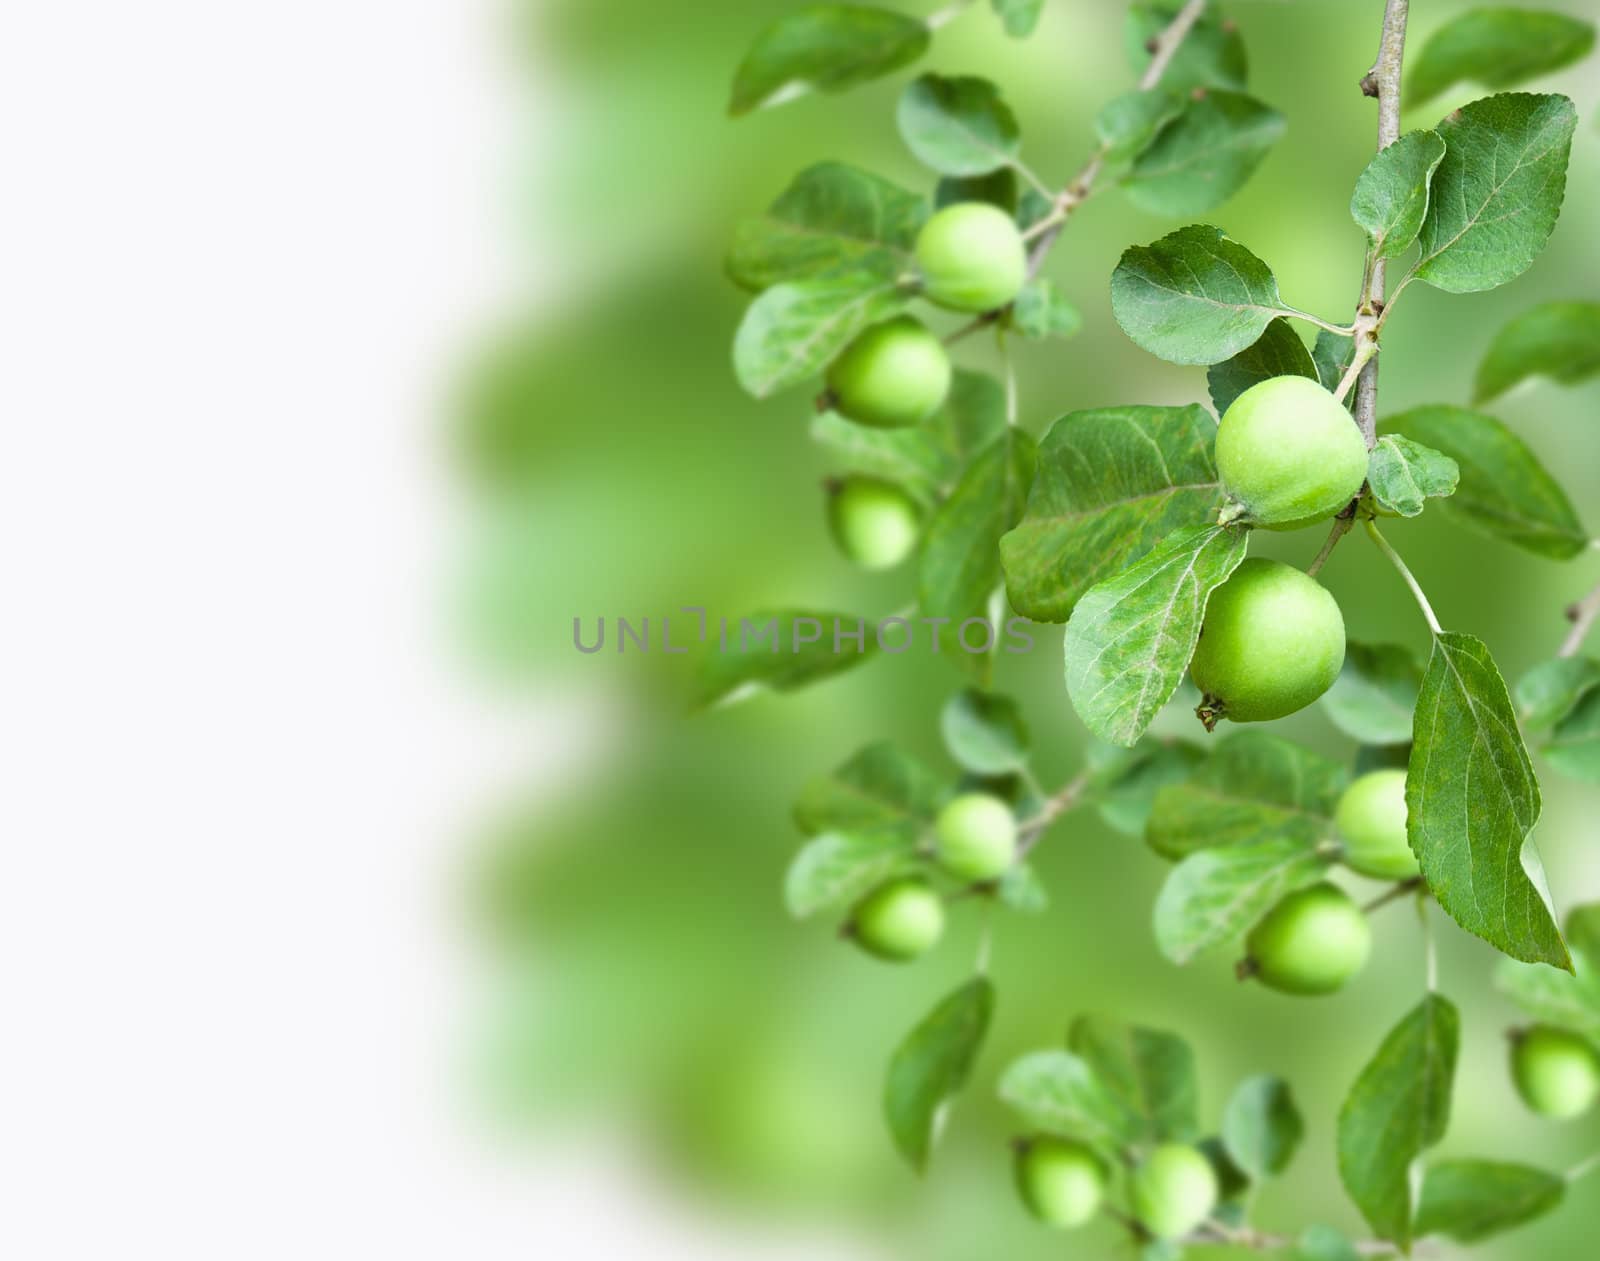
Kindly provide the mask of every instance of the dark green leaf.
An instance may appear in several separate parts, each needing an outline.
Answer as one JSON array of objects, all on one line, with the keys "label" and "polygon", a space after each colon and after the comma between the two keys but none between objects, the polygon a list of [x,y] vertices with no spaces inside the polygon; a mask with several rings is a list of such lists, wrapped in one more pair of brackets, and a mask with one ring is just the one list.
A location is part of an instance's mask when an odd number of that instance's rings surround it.
[{"label": "dark green leaf", "polygon": [[1255,343],[1272,320],[1287,313],[1271,270],[1250,252],[1209,225],[1189,225],[1149,245],[1128,248],[1111,277],[1112,308],[1118,323],[1133,341],[1156,356],[1178,364],[1214,364],[1229,358]]},{"label": "dark green leaf", "polygon": [[1082,1057],[1065,1051],[1034,1052],[1011,1064],[1001,1079],[998,1090],[1002,1100],[1019,1113],[1031,1127],[1082,1141],[1111,1154],[1137,1140],[1137,1122]]},{"label": "dark green leaf", "polygon": [[1331,862],[1331,854],[1299,839],[1275,839],[1198,849],[1181,860],[1170,872],[1156,900],[1153,913],[1154,934],[1159,949],[1171,961],[1182,966],[1204,951],[1240,937],[1286,894],[1319,881]]},{"label": "dark green leaf", "polygon": [[1246,731],[1227,736],[1208,760],[1201,764],[1187,783],[1166,787],[1157,795],[1146,833],[1149,844],[1160,854],[1175,859],[1212,846],[1238,846],[1253,842],[1292,840],[1309,849],[1333,834],[1333,814],[1348,777],[1343,766],[1299,745],[1264,732]]},{"label": "dark green leaf", "polygon": [[1082,324],[1082,317],[1076,308],[1058,292],[1053,282],[1046,277],[1027,282],[1017,296],[1013,309],[1013,317],[1017,330],[1029,338],[1070,337],[1078,332]]},{"label": "dark green leaf", "polygon": [[1381,259],[1397,257],[1414,242],[1425,218],[1430,198],[1430,182],[1445,153],[1445,143],[1436,132],[1415,130],[1402,136],[1376,155],[1357,180],[1350,207],[1353,219],[1365,230],[1370,245]]},{"label": "dark green leaf", "polygon": [[1335,1229],[1322,1225],[1312,1225],[1305,1230],[1296,1242],[1295,1261],[1359,1261],[1359,1254],[1346,1238]]},{"label": "dark green leaf", "polygon": [[1187,1042],[1176,1034],[1136,1026],[1097,1016],[1083,1016],[1073,1022],[1068,1039],[1069,1049],[1089,1066],[1098,1081],[1129,1115],[1123,1132],[1135,1134],[1140,1142],[1191,1142],[1198,1133],[1198,1085],[1193,1051]]},{"label": "dark green leaf", "polygon": [[1501,6],[1472,9],[1434,31],[1411,62],[1406,91],[1408,104],[1417,105],[1466,80],[1492,89],[1511,87],[1570,65],[1586,56],[1593,47],[1596,32],[1591,24],[1563,14]]},{"label": "dark green leaf", "polygon": [[1320,701],[1332,721],[1344,734],[1367,745],[1405,745],[1412,740],[1413,715],[1423,672],[1410,651],[1398,645],[1368,645],[1350,641],[1339,677]]},{"label": "dark green leaf", "polygon": [[1204,213],[1226,201],[1246,183],[1285,130],[1284,115],[1251,97],[1233,92],[1213,91],[1187,105],[1183,113],[1164,128],[1139,155],[1123,182],[1129,197],[1141,210],[1175,216]]},{"label": "dark green leaf", "polygon": [[1029,731],[1020,707],[1012,698],[969,688],[956,693],[946,704],[941,714],[941,731],[947,748],[958,765],[982,775],[997,775],[1020,769],[1026,764],[1030,742]]},{"label": "dark green leaf", "polygon": [[1515,958],[1571,969],[1570,958],[1544,894],[1524,870],[1523,856],[1541,809],[1540,790],[1518,728],[1508,691],[1484,643],[1470,636],[1448,633],[1437,635],[1417,703],[1413,746],[1407,778],[1408,835],[1430,889],[1440,905],[1460,925]]},{"label": "dark green leaf", "polygon": [[991,0],[992,7],[1002,20],[1006,33],[1015,38],[1024,38],[1032,33],[1043,11],[1045,0]]},{"label": "dark green leaf", "polygon": [[1537,306],[1509,322],[1496,336],[1478,370],[1473,399],[1481,402],[1498,396],[1530,377],[1544,376],[1561,384],[1576,384],[1600,372],[1600,302],[1552,302]]},{"label": "dark green leaf", "polygon": [[728,112],[738,117],[759,108],[787,102],[810,91],[839,92],[890,73],[919,58],[927,49],[931,35],[925,22],[890,10],[856,5],[816,5],[782,16],[759,35],[735,75]]},{"label": "dark green leaf", "polygon": [[[701,660],[692,689],[691,704],[697,708],[740,699],[761,689],[786,693],[851,669],[867,660],[877,648],[872,626],[867,626],[863,647],[858,648],[852,634],[862,618],[841,613],[788,610],[768,610],[750,614],[727,626],[726,644],[710,643]],[[833,640],[836,627],[852,633],[837,652]]]},{"label": "dark green leaf", "polygon": [[1077,712],[1091,732],[1109,743],[1131,748],[1180,684],[1196,645],[1208,597],[1243,561],[1248,545],[1248,531],[1231,526],[1185,527],[1173,533],[1135,565],[1090,589],[1077,604],[1064,637],[1067,691]]},{"label": "dark green leaf", "polygon": [[964,1087],[987,1031],[994,1004],[994,990],[989,980],[978,976],[948,995],[911,1031],[895,1051],[888,1068],[884,1094],[885,1117],[898,1150],[916,1171],[924,1171],[943,1107]]},{"label": "dark green leaf", "polygon": [[794,818],[801,831],[810,835],[832,830],[858,832],[897,831],[913,840],[930,827],[947,789],[942,779],[921,761],[888,740],[867,745],[829,775],[807,784],[794,808]]},{"label": "dark green leaf", "polygon": [[1338,1121],[1338,1161],[1343,1184],[1375,1232],[1408,1250],[1413,1237],[1410,1167],[1414,1160],[1443,1137],[1448,1122],[1459,1043],[1459,1015],[1451,1002],[1432,993],[1388,1034],[1373,1059],[1362,1070],[1343,1106]]},{"label": "dark green leaf", "polygon": [[[1223,16],[1214,5],[1207,7],[1177,50],[1160,81],[1162,87],[1184,94],[1195,88],[1220,88],[1241,91],[1246,87],[1248,64],[1244,43],[1234,24]],[[1131,6],[1125,28],[1125,46],[1134,71],[1142,74],[1151,59],[1150,43],[1169,26],[1183,5],[1175,0],[1146,0]]]},{"label": "dark green leaf", "polygon": [[1193,743],[1185,741],[1164,741],[1147,737],[1129,750],[1096,742],[1090,744],[1089,760],[1093,770],[1090,786],[1090,797],[1102,819],[1110,826],[1125,835],[1143,836],[1156,795],[1164,787],[1187,780],[1206,753]]},{"label": "dark green leaf", "polygon": [[797,854],[786,873],[784,893],[786,907],[794,918],[803,919],[824,910],[833,910],[852,903],[909,864],[915,843],[898,829],[876,832],[825,832],[811,839]]},{"label": "dark green leaf", "polygon": [[1600,693],[1590,691],[1576,706],[1573,711],[1559,721],[1541,750],[1545,758],[1563,774],[1590,783],[1600,783]]},{"label": "dark green leaf", "polygon": [[1015,170],[1010,167],[1002,167],[983,175],[966,177],[947,176],[940,179],[935,189],[934,204],[939,209],[958,203],[976,201],[990,203],[1003,209],[1009,214],[1016,214],[1019,201],[1019,189]]},{"label": "dark green leaf", "polygon": [[805,169],[761,218],[745,220],[738,226],[728,260],[728,271],[737,283],[756,291],[779,283],[870,263],[868,270],[909,271],[915,236],[928,214],[926,200],[872,174],[842,163],[824,162]]},{"label": "dark green leaf", "polygon": [[1101,108],[1094,121],[1097,137],[1106,150],[1106,159],[1114,161],[1133,158],[1147,148],[1161,130],[1183,112],[1186,103],[1183,97],[1172,91],[1158,87],[1147,91],[1134,89],[1114,98]]},{"label": "dark green leaf", "polygon": [[[1312,357],[1316,365],[1318,378],[1324,388],[1332,392],[1336,391],[1353,359],[1354,343],[1351,337],[1324,329],[1319,330],[1312,349]],[[1354,399],[1354,390],[1346,399],[1346,407],[1352,407]]]},{"label": "dark green leaf", "polygon": [[1039,467],[1023,518],[1000,543],[1009,597],[1015,610],[1037,621],[1063,622],[1085,590],[1120,571],[1181,525],[1197,525],[1213,517],[1223,498],[1212,455],[1216,425],[1202,407],[1123,407],[1070,413],[1055,422],[1039,447]]},{"label": "dark green leaf", "polygon": [[1448,149],[1434,176],[1431,200],[1419,237],[1420,257],[1413,274],[1437,288],[1456,293],[1487,290],[1522,275],[1542,251],[1558,218],[1565,187],[1567,162],[1577,114],[1571,101],[1561,95],[1504,94],[1475,101],[1450,114],[1437,128]]},{"label": "dark green leaf", "polygon": [[1440,511],[1476,529],[1540,555],[1566,560],[1587,550],[1590,538],[1566,495],[1524,442],[1496,418],[1448,405],[1418,407],[1383,423],[1384,432],[1403,434],[1456,460],[1460,478],[1456,493],[1440,505]]},{"label": "dark green leaf", "polygon": [[901,136],[919,162],[945,175],[976,177],[1013,163],[1020,152],[1021,135],[1014,116],[1001,98],[997,86],[985,79],[967,76],[950,78],[928,73],[909,84],[901,96],[896,117]]},{"label": "dark green leaf", "polygon": [[1245,1172],[1258,1181],[1285,1172],[1304,1135],[1304,1122],[1295,1104],[1288,1083],[1276,1076],[1258,1076],[1246,1080],[1237,1087],[1224,1112],[1222,1135],[1229,1156]]},{"label": "dark green leaf", "polygon": [[1402,436],[1386,435],[1380,438],[1369,457],[1368,483],[1373,500],[1382,511],[1405,517],[1413,517],[1422,513],[1427,497],[1449,497],[1456,491],[1460,475],[1459,467],[1454,459]]},{"label": "dark green leaf", "polygon": [[1600,686],[1600,663],[1586,657],[1555,658],[1532,668],[1519,679],[1514,690],[1514,699],[1524,725],[1532,731],[1552,727],[1573,710],[1580,700]]},{"label": "dark green leaf", "polygon": [[1417,1236],[1442,1234],[1463,1243],[1474,1243],[1534,1220],[1560,1206],[1565,1194],[1566,1180],[1558,1175],[1524,1165],[1477,1160],[1457,1160],[1436,1163],[1426,1171],[1415,1228]]},{"label": "dark green leaf", "polygon": [[734,368],[742,388],[760,399],[817,376],[835,356],[865,328],[893,317],[907,306],[911,296],[892,266],[882,265],[779,284],[766,290],[750,304],[737,332],[734,345]]},{"label": "dark green leaf", "polygon": [[1273,319],[1255,343],[1226,360],[1211,366],[1206,375],[1213,406],[1220,417],[1240,394],[1254,385],[1277,376],[1296,375],[1318,380],[1318,368],[1306,346],[1286,319]]}]

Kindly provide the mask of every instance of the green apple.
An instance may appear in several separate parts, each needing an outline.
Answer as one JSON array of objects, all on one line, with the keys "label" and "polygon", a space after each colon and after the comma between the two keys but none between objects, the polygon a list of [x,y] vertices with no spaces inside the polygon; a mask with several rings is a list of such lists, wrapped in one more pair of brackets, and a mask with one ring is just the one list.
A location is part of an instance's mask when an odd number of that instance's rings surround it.
[{"label": "green apple", "polygon": [[1346,893],[1330,883],[1321,883],[1285,896],[1252,930],[1247,939],[1247,953],[1255,975],[1270,988],[1293,995],[1324,995],[1338,990],[1363,968],[1371,951],[1371,934],[1365,913]]},{"label": "green apple", "polygon": [[957,311],[980,313],[1003,307],[1015,299],[1025,281],[1028,266],[1025,243],[1013,219],[998,207],[982,202],[962,202],[935,212],[922,229],[915,244],[915,253],[928,297],[937,304]]},{"label": "green apple", "polygon": [[919,506],[903,490],[891,483],[863,476],[850,476],[830,485],[827,509],[830,529],[840,550],[856,564],[867,570],[883,570],[899,564],[915,549],[921,528]]},{"label": "green apple", "polygon": [[1406,771],[1398,769],[1381,769],[1359,776],[1343,793],[1337,807],[1335,821],[1345,843],[1344,864],[1361,874],[1382,880],[1402,881],[1420,876],[1420,865],[1407,840]]},{"label": "green apple", "polygon": [[1091,1220],[1100,1208],[1106,1188],[1105,1169],[1093,1152],[1080,1144],[1051,1137],[1031,1139],[1018,1148],[1015,1163],[1016,1184],[1022,1199],[1030,1213],[1041,1222],[1062,1229],[1078,1228]]},{"label": "green apple", "polygon": [[826,381],[833,396],[835,409],[847,418],[871,427],[892,428],[916,426],[931,417],[945,401],[952,381],[952,367],[943,343],[914,317],[904,316],[865,329],[832,363]]},{"label": "green apple", "polygon": [[1511,1063],[1513,1078],[1519,1093],[1529,1108],[1538,1114],[1557,1119],[1572,1119],[1588,1111],[1600,1095],[1600,1055],[1592,1044],[1578,1035],[1547,1025],[1537,1025],[1513,1036]]},{"label": "green apple", "polygon": [[988,881],[996,879],[1010,867],[1015,859],[1017,846],[1017,824],[1011,808],[1003,799],[985,793],[967,793],[953,799],[940,811],[935,824],[937,858],[941,865],[954,876],[971,881]]},{"label": "green apple", "polygon": [[1219,424],[1215,445],[1216,462],[1223,486],[1233,501],[1244,508],[1247,522],[1277,529],[1296,529],[1334,516],[1355,498],[1367,476],[1368,452],[1364,438],[1349,412],[1322,385],[1306,377],[1291,375],[1271,378],[1247,389],[1231,403]]},{"label": "green apple", "polygon": [[945,918],[943,902],[937,892],[924,880],[913,876],[886,882],[868,894],[856,905],[849,923],[849,934],[863,949],[880,958],[892,961],[908,961],[924,954],[938,942],[943,933]]},{"label": "green apple", "polygon": [[1159,1239],[1181,1239],[1206,1221],[1216,1204],[1219,1188],[1215,1171],[1206,1156],[1196,1148],[1185,1144],[1165,1144],[1155,1148],[1133,1174],[1132,1199],[1134,1215],[1152,1235]]},{"label": "green apple", "polygon": [[1299,570],[1275,560],[1246,559],[1226,582],[1211,594],[1191,666],[1192,679],[1207,699],[1202,711],[1239,722],[1271,721],[1297,711],[1323,695],[1339,675],[1345,652],[1345,628],[1337,602],[1320,584]]}]

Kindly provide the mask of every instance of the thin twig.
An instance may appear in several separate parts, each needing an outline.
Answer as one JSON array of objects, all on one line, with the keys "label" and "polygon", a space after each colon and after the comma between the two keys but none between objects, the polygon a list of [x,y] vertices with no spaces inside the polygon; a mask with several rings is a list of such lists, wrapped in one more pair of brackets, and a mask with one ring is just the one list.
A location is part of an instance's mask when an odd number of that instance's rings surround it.
[{"label": "thin twig", "polygon": [[1374,898],[1362,906],[1362,912],[1369,914],[1394,902],[1401,900],[1415,892],[1425,891],[1425,881],[1419,876],[1395,884],[1382,894]]},{"label": "thin twig", "polygon": [[1566,610],[1572,625],[1557,654],[1561,658],[1570,658],[1577,655],[1600,614],[1600,584]]},{"label": "thin twig", "polygon": [[1341,515],[1336,518],[1328,536],[1321,549],[1306,571],[1308,576],[1315,577],[1324,565],[1339,542],[1350,531],[1354,523],[1354,515]]},{"label": "thin twig", "polygon": [[1565,1180],[1570,1183],[1579,1180],[1600,1167],[1600,1153],[1595,1153],[1570,1169],[1565,1175]]},{"label": "thin twig", "polygon": [[1426,989],[1431,994],[1438,991],[1438,957],[1436,941],[1429,913],[1427,890],[1419,890],[1416,905],[1424,943]]},{"label": "thin twig", "polygon": [[1374,521],[1369,519],[1364,523],[1368,534],[1404,579],[1433,633],[1437,635],[1442,633],[1442,628],[1423,590],[1403,560],[1378,530]]},{"label": "thin twig", "polygon": [[1078,805],[1089,784],[1091,772],[1087,770],[1081,772],[1041,805],[1039,811],[1022,823],[1019,828],[1018,857],[1024,856],[1037,844],[1052,822]]}]

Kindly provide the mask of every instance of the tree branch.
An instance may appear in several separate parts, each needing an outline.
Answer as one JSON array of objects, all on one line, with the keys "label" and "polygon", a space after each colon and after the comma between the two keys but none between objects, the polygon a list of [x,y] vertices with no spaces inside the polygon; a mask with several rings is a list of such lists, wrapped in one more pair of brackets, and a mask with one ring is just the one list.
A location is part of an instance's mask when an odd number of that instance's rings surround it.
[{"label": "tree branch", "polygon": [[1558,658],[1570,658],[1577,655],[1600,614],[1600,584],[1584,597],[1567,608],[1567,615],[1572,625],[1557,654]]},{"label": "tree branch", "polygon": [[1036,845],[1051,823],[1077,806],[1088,786],[1091,776],[1090,770],[1083,770],[1055,794],[1044,801],[1039,811],[1021,824],[1019,835],[1018,858],[1022,857]]}]

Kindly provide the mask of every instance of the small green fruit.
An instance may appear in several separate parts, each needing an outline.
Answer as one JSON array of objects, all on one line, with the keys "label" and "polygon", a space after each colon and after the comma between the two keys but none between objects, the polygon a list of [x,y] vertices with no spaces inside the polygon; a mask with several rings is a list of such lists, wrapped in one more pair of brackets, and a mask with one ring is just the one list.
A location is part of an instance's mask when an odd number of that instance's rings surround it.
[{"label": "small green fruit", "polygon": [[1368,453],[1364,439],[1348,411],[1317,381],[1291,374],[1263,381],[1241,393],[1226,411],[1218,427],[1215,446],[1216,462],[1223,486],[1232,499],[1245,508],[1247,521],[1277,529],[1296,529],[1336,515],[1358,494],[1367,475]]},{"label": "small green fruit", "polygon": [[1340,673],[1345,651],[1345,628],[1340,610],[1332,595],[1306,574],[1278,561],[1254,558],[1245,560],[1223,585],[1211,594],[1191,668],[1192,679],[1207,699],[1201,710],[1209,728],[1221,716],[1239,723],[1277,719],[1305,707],[1326,692]]},{"label": "small green fruit", "polygon": [[1420,865],[1407,840],[1406,772],[1399,769],[1382,769],[1360,776],[1345,790],[1338,804],[1335,822],[1346,844],[1344,861],[1352,870],[1377,879],[1397,881],[1412,879],[1420,875]]},{"label": "small green fruit", "polygon": [[920,514],[917,504],[900,488],[890,483],[867,477],[852,476],[844,479],[829,490],[828,515],[831,531],[841,551],[856,564],[868,570],[880,570],[896,566],[915,549],[920,531]]},{"label": "small green fruit", "polygon": [[913,317],[904,316],[867,328],[834,360],[826,378],[837,412],[860,424],[883,428],[910,427],[927,420],[945,401],[952,381],[952,367],[943,342]]},{"label": "small green fruit", "polygon": [[1106,1176],[1101,1162],[1090,1150],[1079,1144],[1049,1137],[1030,1140],[1018,1150],[1015,1162],[1016,1183],[1022,1199],[1030,1213],[1041,1222],[1057,1228],[1072,1229],[1087,1224],[1099,1210],[1105,1192]]},{"label": "small green fruit", "polygon": [[942,809],[935,823],[937,856],[942,866],[953,875],[971,881],[988,881],[996,879],[1010,867],[1016,857],[1017,831],[1015,816],[1006,801],[985,793],[968,793],[955,798]]},{"label": "small green fruit", "polygon": [[1364,912],[1348,895],[1332,884],[1322,883],[1286,896],[1254,927],[1247,939],[1248,956],[1256,976],[1270,988],[1294,995],[1321,995],[1335,992],[1364,967],[1371,950],[1371,932]]},{"label": "small green fruit", "polygon": [[915,253],[928,297],[939,305],[962,312],[983,313],[1013,302],[1026,279],[1027,261],[1025,244],[1013,219],[995,205],[965,201],[940,210],[927,221],[916,240]]},{"label": "small green fruit", "polygon": [[936,891],[923,879],[911,877],[888,882],[869,893],[855,908],[849,926],[850,935],[868,952],[885,960],[906,961],[919,957],[933,947],[942,935],[945,919],[943,903]]},{"label": "small green fruit", "polygon": [[1206,1221],[1215,1206],[1219,1189],[1215,1171],[1203,1153],[1191,1146],[1180,1144],[1165,1144],[1154,1149],[1134,1174],[1132,1194],[1135,1217],[1158,1239],[1181,1239]]},{"label": "small green fruit", "polygon": [[1600,1053],[1584,1038],[1553,1026],[1539,1025],[1514,1036],[1511,1063],[1513,1079],[1520,1095],[1531,1110],[1543,1116],[1564,1120],[1574,1118],[1589,1110],[1600,1094]]}]

